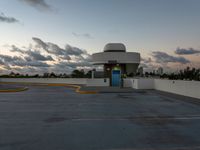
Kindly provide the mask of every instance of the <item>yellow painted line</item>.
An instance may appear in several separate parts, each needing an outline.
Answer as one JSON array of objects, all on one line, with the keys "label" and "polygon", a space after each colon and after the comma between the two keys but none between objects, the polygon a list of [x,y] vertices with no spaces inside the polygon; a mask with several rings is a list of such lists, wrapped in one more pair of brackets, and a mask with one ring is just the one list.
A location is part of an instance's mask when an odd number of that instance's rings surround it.
[{"label": "yellow painted line", "polygon": [[18,82],[0,82],[0,83],[5,84],[23,84],[27,85],[40,86],[57,86],[70,87],[76,90],[75,91],[75,92],[81,94],[96,94],[99,92],[97,91],[83,91],[81,90],[81,86],[77,85],[70,84],[58,83],[30,83],[26,82],[28,83]]},{"label": "yellow painted line", "polygon": [[62,84],[58,84],[50,83],[52,84],[48,84],[48,86],[59,86],[70,87],[75,88],[75,92],[79,93],[80,94],[96,94],[99,92],[95,91],[84,91],[80,90],[81,88],[81,86],[77,85],[68,84],[64,84],[60,83]]},{"label": "yellow painted line", "polygon": [[28,88],[26,87],[22,88],[12,89],[0,90],[0,93],[5,93],[16,92],[20,92],[28,90]]}]

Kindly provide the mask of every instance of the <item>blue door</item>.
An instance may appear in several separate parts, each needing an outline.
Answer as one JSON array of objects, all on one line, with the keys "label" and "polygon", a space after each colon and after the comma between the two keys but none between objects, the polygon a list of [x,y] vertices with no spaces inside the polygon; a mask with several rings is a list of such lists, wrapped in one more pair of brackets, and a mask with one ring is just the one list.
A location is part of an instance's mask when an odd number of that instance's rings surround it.
[{"label": "blue door", "polygon": [[112,86],[118,86],[119,88],[121,80],[121,75],[120,70],[113,70],[112,73]]}]

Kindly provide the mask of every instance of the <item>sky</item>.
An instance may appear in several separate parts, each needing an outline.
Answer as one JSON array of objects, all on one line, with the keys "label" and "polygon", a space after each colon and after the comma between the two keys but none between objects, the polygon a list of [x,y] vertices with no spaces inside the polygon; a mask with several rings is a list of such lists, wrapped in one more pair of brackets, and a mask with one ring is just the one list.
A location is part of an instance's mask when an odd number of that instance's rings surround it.
[{"label": "sky", "polygon": [[0,74],[7,73],[13,71],[21,73],[42,73],[47,72],[68,73],[75,69],[89,69],[94,67],[89,62],[93,53],[102,51],[105,44],[112,42],[117,43],[125,43],[128,52],[139,52],[141,55],[141,65],[147,70],[155,70],[159,67],[163,67],[167,71],[176,71],[187,67],[187,66],[199,68],[200,66],[200,10],[200,0],[1,0],[0,6]]}]

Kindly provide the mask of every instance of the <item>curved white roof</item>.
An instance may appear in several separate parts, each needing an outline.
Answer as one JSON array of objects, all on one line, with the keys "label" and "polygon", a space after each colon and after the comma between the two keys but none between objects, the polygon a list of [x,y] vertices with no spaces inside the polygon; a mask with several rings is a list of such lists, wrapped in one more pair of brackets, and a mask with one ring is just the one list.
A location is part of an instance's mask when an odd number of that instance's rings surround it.
[{"label": "curved white roof", "polygon": [[126,52],[126,48],[124,44],[120,43],[109,43],[107,44],[106,44],[104,48],[104,52],[119,52],[117,51],[122,52]]}]

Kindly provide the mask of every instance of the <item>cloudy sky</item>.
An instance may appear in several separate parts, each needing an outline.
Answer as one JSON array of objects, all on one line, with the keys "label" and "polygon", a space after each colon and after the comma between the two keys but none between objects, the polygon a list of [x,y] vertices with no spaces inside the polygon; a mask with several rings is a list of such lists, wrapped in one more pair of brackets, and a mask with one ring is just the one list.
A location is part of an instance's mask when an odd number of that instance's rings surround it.
[{"label": "cloudy sky", "polygon": [[147,70],[155,69],[161,66],[167,71],[175,71],[187,66],[194,67],[200,67],[200,61],[200,0],[0,0],[0,74],[12,71],[23,73],[40,73],[53,71],[59,73],[68,73],[75,69],[87,69],[91,68],[90,62],[90,55],[95,52],[100,52],[106,43],[113,42],[120,42],[125,44],[128,51],[133,51],[140,52],[142,57],[142,65]]}]

